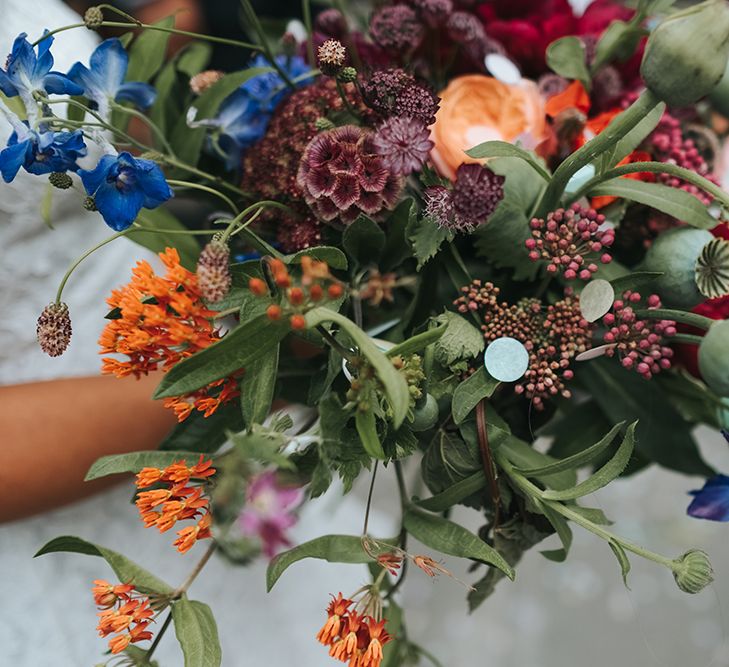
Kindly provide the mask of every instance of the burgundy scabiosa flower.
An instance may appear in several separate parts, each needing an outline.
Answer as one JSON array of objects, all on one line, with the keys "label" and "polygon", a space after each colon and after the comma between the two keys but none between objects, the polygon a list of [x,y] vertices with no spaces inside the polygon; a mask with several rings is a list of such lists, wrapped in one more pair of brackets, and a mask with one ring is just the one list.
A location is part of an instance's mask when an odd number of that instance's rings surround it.
[{"label": "burgundy scabiosa flower", "polygon": [[427,127],[422,121],[407,117],[391,117],[383,122],[377,129],[374,138],[374,144],[378,154],[382,156],[386,165],[394,174],[406,176],[420,169],[427,159],[434,144],[429,138],[429,131]]},{"label": "burgundy scabiosa flower", "polygon": [[410,53],[419,46],[424,36],[425,30],[416,13],[412,8],[404,4],[396,4],[391,6],[382,7],[373,14],[370,21],[370,33],[375,42],[388,52],[398,55]]},{"label": "burgundy scabiosa flower", "polygon": [[328,222],[338,220],[345,224],[351,223],[362,213],[375,217],[384,210],[391,209],[396,203],[402,187],[402,178],[389,169],[382,156],[378,154],[371,131],[351,125],[324,132],[314,137],[307,147],[301,160],[297,180],[307,203],[319,218]]}]

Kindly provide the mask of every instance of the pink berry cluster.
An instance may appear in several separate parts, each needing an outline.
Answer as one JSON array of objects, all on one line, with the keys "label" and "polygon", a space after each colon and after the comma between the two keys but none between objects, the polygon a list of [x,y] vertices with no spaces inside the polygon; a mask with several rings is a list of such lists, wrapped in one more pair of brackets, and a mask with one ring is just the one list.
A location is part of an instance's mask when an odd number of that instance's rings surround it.
[{"label": "pink berry cluster", "polygon": [[562,271],[565,279],[570,280],[577,278],[588,281],[598,268],[594,262],[586,262],[585,255],[600,254],[601,263],[609,263],[612,259],[611,255],[604,251],[613,244],[615,236],[612,228],[604,228],[605,217],[592,209],[587,209],[575,204],[567,209],[560,208],[548,214],[547,219],[533,218],[530,224],[532,238],[525,242],[531,261],[548,260],[547,270],[551,273]]},{"label": "pink berry cluster", "polygon": [[543,410],[545,400],[560,395],[568,399],[572,394],[564,384],[575,376],[570,366],[571,360],[590,346],[591,325],[582,317],[577,298],[568,290],[563,299],[545,307],[539,299],[525,298],[512,305],[498,300],[500,290],[491,283],[477,280],[461,289],[461,296],[453,302],[460,313],[478,312],[483,319],[482,331],[487,344],[501,337],[512,337],[523,343],[530,356],[529,367],[521,381],[515,384],[515,392],[531,400],[535,408]]},{"label": "pink berry cluster", "polygon": [[[603,322],[608,329],[603,338],[607,346],[606,355],[611,357],[618,355],[624,368],[634,370],[648,380],[659,372],[670,368],[673,350],[665,345],[665,339],[676,334],[676,322],[669,320],[657,320],[639,319],[634,308],[643,301],[639,292],[625,291],[622,299],[614,301],[613,311],[604,316]],[[646,302],[649,310],[662,307],[660,299],[657,295],[650,295]]]}]

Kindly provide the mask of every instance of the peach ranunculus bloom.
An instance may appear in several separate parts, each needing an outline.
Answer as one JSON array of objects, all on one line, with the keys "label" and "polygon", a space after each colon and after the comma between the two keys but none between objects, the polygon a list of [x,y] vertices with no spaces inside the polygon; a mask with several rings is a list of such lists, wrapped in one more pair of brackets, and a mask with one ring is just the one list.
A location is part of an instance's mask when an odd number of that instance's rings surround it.
[{"label": "peach ranunculus bloom", "polygon": [[431,127],[431,139],[435,144],[430,157],[441,175],[454,179],[457,168],[464,163],[481,162],[466,155],[465,151],[487,141],[498,140],[514,143],[519,142],[522,147],[533,151],[548,135],[543,101],[535,83],[524,79],[517,84],[508,84],[489,76],[477,74],[457,77],[440,93],[441,101],[435,124]]}]

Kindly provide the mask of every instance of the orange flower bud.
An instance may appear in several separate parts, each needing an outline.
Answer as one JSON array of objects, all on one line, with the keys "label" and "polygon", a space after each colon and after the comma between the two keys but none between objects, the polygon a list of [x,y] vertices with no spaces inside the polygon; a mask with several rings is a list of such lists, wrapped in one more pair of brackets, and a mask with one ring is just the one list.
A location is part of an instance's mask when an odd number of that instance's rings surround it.
[{"label": "orange flower bud", "polygon": [[302,289],[297,287],[289,289],[288,298],[291,304],[296,306],[301,305],[304,301],[305,297],[304,293]]},{"label": "orange flower bud", "polygon": [[341,297],[343,293],[343,287],[339,284],[333,284],[328,287],[328,294],[330,298],[335,299]]},{"label": "orange flower bud", "polygon": [[252,293],[257,296],[265,296],[268,290],[266,283],[262,280],[258,278],[251,278],[249,282],[249,288]]},{"label": "orange flower bud", "polygon": [[302,330],[306,329],[306,321],[303,315],[296,315],[290,316],[290,324],[293,330]]},{"label": "orange flower bud", "polygon": [[323,289],[319,284],[315,284],[310,287],[309,294],[311,301],[319,301],[323,296]]},{"label": "orange flower bud", "polygon": [[268,307],[266,311],[267,317],[271,320],[276,321],[281,318],[282,311],[279,305],[272,304]]}]

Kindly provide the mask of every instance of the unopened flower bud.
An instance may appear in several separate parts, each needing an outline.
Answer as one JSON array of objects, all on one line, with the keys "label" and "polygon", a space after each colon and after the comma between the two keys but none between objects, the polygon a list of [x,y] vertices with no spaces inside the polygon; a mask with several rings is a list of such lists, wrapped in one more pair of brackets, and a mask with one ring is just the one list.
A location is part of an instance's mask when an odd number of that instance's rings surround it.
[{"label": "unopened flower bud", "polygon": [[97,6],[92,6],[86,10],[83,19],[84,23],[88,29],[92,30],[101,27],[104,19],[103,12],[101,8]]},{"label": "unopened flower bud", "polygon": [[337,75],[338,80],[344,83],[351,83],[356,81],[358,76],[357,71],[354,67],[349,66],[347,67],[343,67],[341,71]]},{"label": "unopened flower bud", "polygon": [[59,189],[68,189],[72,186],[73,182],[71,177],[67,173],[59,172],[53,172],[49,174],[49,181],[51,185]]},{"label": "unopened flower bud", "polygon": [[210,88],[222,78],[225,73],[219,70],[207,70],[197,74],[190,79],[189,85],[192,92],[198,96]]},{"label": "unopened flower bud", "polygon": [[712,567],[708,556],[703,550],[693,549],[673,561],[673,571],[674,577],[679,588],[686,593],[695,594],[700,592],[714,580]]},{"label": "unopened flower bud", "polygon": [[37,321],[37,339],[42,350],[51,357],[56,357],[62,355],[68,347],[72,333],[71,322],[67,305],[63,303],[52,303],[45,307]]},{"label": "unopened flower bud", "polygon": [[321,71],[325,74],[331,76],[337,75],[344,65],[346,57],[346,50],[342,43],[335,39],[329,39],[322,44],[318,50],[318,64]]},{"label": "unopened flower bud", "polygon": [[86,196],[83,202],[83,206],[86,210],[91,211],[97,211],[95,200],[93,196]]},{"label": "unopened flower bud", "polygon": [[211,303],[219,302],[229,293],[232,282],[229,265],[230,259],[230,251],[227,244],[214,240],[207,244],[200,254],[197,266],[198,285],[203,298]]},{"label": "unopened flower bud", "polygon": [[712,91],[723,75],[729,58],[729,6],[725,0],[708,0],[670,15],[655,28],[648,39],[641,67],[641,75],[649,90],[670,106],[681,107],[692,104]]}]

